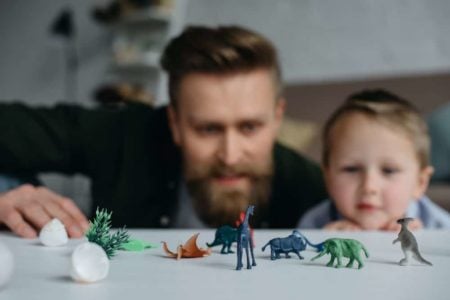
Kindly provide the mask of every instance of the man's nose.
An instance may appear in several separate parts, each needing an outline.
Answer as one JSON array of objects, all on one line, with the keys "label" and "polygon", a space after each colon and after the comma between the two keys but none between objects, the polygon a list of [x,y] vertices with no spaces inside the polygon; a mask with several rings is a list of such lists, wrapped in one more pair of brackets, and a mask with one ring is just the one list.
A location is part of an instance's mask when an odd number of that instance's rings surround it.
[{"label": "man's nose", "polygon": [[225,165],[230,166],[236,165],[241,159],[243,151],[242,148],[242,144],[237,133],[231,132],[226,132],[223,136],[222,141],[219,146],[218,152],[219,154],[219,158]]}]

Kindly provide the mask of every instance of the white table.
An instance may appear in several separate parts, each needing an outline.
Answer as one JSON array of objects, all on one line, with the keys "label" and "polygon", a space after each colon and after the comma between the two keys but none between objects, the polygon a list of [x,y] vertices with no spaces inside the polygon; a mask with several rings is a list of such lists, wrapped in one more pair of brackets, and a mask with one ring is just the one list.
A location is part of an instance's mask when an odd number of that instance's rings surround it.
[{"label": "white table", "polygon": [[[111,260],[110,273],[105,280],[92,284],[75,283],[69,276],[70,256],[73,248],[83,240],[71,240],[68,246],[57,248],[48,248],[40,245],[38,241],[21,239],[4,232],[0,232],[0,240],[13,251],[15,258],[15,272],[10,282],[0,293],[0,300],[31,299],[59,300],[84,299],[163,299],[278,299],[409,299],[450,299],[450,231],[421,231],[416,233],[422,255],[435,265],[431,267],[417,264],[403,268],[396,263],[403,257],[399,244],[391,245],[397,233],[365,232],[352,233],[348,232],[302,231],[313,243],[332,237],[345,237],[359,239],[370,252],[370,258],[365,260],[365,267],[360,270],[343,268],[339,269],[324,266],[330,260],[328,255],[313,262],[309,260],[317,254],[312,250],[301,252],[306,260],[300,261],[295,255],[290,259],[270,260],[270,247],[261,253],[261,246],[274,237],[282,237],[291,234],[290,230],[265,231],[255,230],[256,245],[255,252],[257,266],[251,270],[235,271],[236,254],[220,255],[220,247],[214,248],[213,254],[207,258],[177,260],[165,257],[162,248],[137,253],[121,252]],[[214,230],[130,230],[131,236],[155,243],[165,240],[173,251],[177,244],[184,243],[193,233],[200,232],[198,243],[201,247],[214,239]]]}]

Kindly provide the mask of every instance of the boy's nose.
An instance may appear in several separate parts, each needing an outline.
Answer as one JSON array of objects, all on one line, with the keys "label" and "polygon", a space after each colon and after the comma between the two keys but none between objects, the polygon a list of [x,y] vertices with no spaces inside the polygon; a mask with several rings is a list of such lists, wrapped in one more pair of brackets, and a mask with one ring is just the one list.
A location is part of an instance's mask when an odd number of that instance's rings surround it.
[{"label": "boy's nose", "polygon": [[367,171],[364,175],[362,179],[362,188],[363,194],[368,195],[375,195],[378,191],[378,187],[379,183],[376,174],[373,173],[375,172]]}]

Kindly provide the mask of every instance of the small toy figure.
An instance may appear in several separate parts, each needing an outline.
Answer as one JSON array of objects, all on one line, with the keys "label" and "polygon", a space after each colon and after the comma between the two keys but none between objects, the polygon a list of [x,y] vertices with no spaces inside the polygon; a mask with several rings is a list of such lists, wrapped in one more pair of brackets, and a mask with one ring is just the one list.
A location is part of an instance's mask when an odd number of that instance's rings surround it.
[{"label": "small toy figure", "polygon": [[322,244],[315,245],[310,243],[298,230],[293,230],[292,234],[287,237],[281,238],[275,238],[270,240],[266,245],[261,248],[263,252],[267,246],[270,245],[271,251],[271,260],[279,259],[281,254],[285,254],[285,258],[290,258],[288,252],[293,252],[298,255],[299,259],[303,259],[304,258],[300,255],[300,251],[305,251],[307,244],[319,250],[322,250]]},{"label": "small toy figure", "polygon": [[[251,269],[252,266],[256,266],[253,250],[253,241],[250,233],[248,221],[249,221],[249,216],[253,214],[254,210],[254,206],[250,205],[247,209],[245,217],[243,221],[238,227],[237,250],[237,263],[236,270],[241,270],[243,265],[242,262],[243,250],[245,249],[247,260],[247,269]],[[250,251],[252,260],[252,264],[250,264],[249,249]]]},{"label": "small toy figure", "polygon": [[143,251],[147,249],[157,248],[158,246],[154,244],[146,242],[146,241],[135,239],[129,239],[129,241],[123,244],[120,250],[138,252]]},{"label": "small toy figure", "polygon": [[221,252],[223,254],[234,253],[231,249],[232,243],[237,241],[237,229],[232,227],[228,225],[225,225],[220,227],[216,230],[214,242],[210,243],[205,244],[209,247],[212,247],[220,245],[223,245]]},{"label": "small toy figure", "polygon": [[[241,212],[239,216],[239,219],[236,220],[235,223],[236,228],[238,228],[243,221],[244,221],[246,213],[245,212]],[[253,242],[254,242],[254,233],[253,228],[252,228],[249,226],[250,233],[252,241]],[[253,243],[252,246],[254,249],[255,245]]]},{"label": "small toy figure", "polygon": [[332,267],[335,259],[337,259],[337,263],[335,267],[340,269],[342,266],[342,257],[346,257],[350,259],[346,267],[352,269],[354,260],[358,261],[358,269],[360,269],[364,266],[360,254],[361,250],[363,250],[367,259],[370,255],[363,245],[363,244],[358,241],[353,239],[349,239],[331,238],[323,242],[323,250],[315,257],[310,260],[312,261],[326,254],[330,254],[331,258],[327,265],[328,267]]},{"label": "small toy figure", "polygon": [[414,219],[412,218],[404,218],[397,220],[397,224],[401,224],[401,229],[398,235],[398,238],[393,241],[393,245],[400,240],[402,251],[404,252],[405,258],[401,259],[399,263],[401,266],[405,266],[409,264],[409,259],[411,256],[421,263],[426,264],[432,266],[432,263],[424,259],[419,252],[418,245],[416,240],[413,234],[409,231],[408,227],[408,223]]},{"label": "small toy figure", "polygon": [[95,243],[102,247],[106,254],[109,259],[110,259],[115,255],[117,250],[121,250],[124,244],[125,244],[130,240],[130,236],[125,228],[119,229],[114,234],[110,234],[112,212],[109,212],[105,209],[100,210],[97,208],[95,217],[94,221],[90,222],[90,226],[87,232],[86,231],[86,236],[89,242]]},{"label": "small toy figure", "polygon": [[178,260],[181,258],[194,258],[208,256],[211,254],[211,249],[207,249],[199,248],[197,245],[197,239],[199,235],[199,233],[198,233],[194,235],[183,245],[179,245],[177,248],[177,252],[176,253],[169,250],[166,242],[162,242],[164,251],[165,251],[168,256],[171,257],[175,258]]}]

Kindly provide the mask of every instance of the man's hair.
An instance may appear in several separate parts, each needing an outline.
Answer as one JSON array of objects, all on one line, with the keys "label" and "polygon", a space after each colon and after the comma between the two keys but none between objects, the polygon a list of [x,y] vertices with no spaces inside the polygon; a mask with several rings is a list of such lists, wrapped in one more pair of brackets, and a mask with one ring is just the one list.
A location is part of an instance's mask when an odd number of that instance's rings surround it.
[{"label": "man's hair", "polygon": [[166,47],[161,58],[161,65],[164,70],[168,72],[169,78],[169,89],[170,103],[176,108],[179,87],[181,82],[186,75],[193,73],[204,73],[224,75],[240,72],[246,72],[261,69],[266,69],[271,71],[278,98],[281,92],[281,73],[276,50],[272,43],[264,37],[257,33],[237,26],[226,26],[214,28],[199,26],[192,26],[187,28],[177,37],[172,40]]},{"label": "man's hair", "polygon": [[427,126],[416,107],[411,103],[404,99],[390,92],[380,89],[375,90],[366,90],[350,95],[346,100],[331,116],[326,123],[323,132],[322,139],[323,143],[322,162],[324,166],[328,166],[331,149],[331,132],[336,124],[350,114],[355,113],[363,114],[369,118],[394,129],[400,130],[408,137],[414,146],[421,169],[429,165],[429,158],[430,144]]}]

